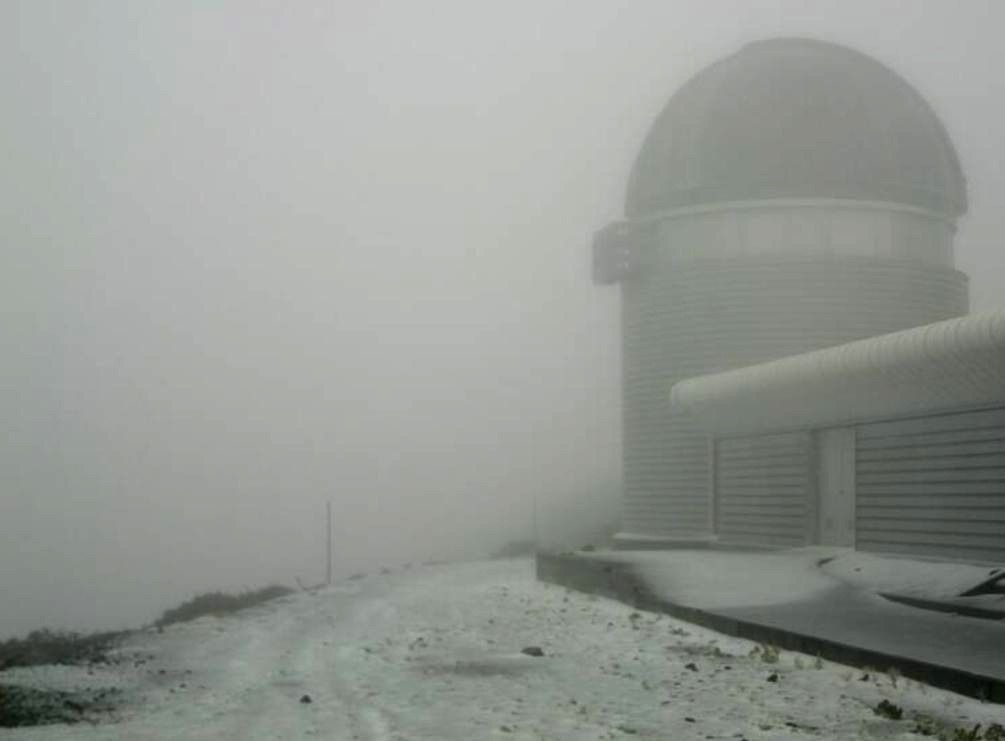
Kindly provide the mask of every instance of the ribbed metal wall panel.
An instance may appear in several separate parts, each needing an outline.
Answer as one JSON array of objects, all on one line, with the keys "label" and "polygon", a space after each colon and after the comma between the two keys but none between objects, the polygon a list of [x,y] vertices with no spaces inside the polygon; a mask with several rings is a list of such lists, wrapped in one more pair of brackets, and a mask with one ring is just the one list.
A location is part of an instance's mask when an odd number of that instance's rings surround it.
[{"label": "ribbed metal wall panel", "polygon": [[857,546],[865,550],[999,562],[1005,561],[1005,408],[1001,408],[862,425],[858,431],[856,451]]},{"label": "ribbed metal wall panel", "polygon": [[851,258],[833,259],[778,257],[675,262],[665,250],[645,250],[639,271],[622,283],[624,499],[623,532],[634,535],[673,536],[708,533],[711,521],[709,507],[709,463],[705,435],[670,416],[668,394],[672,384],[685,378],[738,367],[958,316],[967,311],[967,281],[962,273],[917,262]]},{"label": "ribbed metal wall panel", "polygon": [[808,433],[790,433],[740,438],[728,438],[717,441],[715,452],[715,511],[716,533],[722,542],[736,544],[794,546],[806,544],[811,531],[809,499],[812,490],[812,443]]}]

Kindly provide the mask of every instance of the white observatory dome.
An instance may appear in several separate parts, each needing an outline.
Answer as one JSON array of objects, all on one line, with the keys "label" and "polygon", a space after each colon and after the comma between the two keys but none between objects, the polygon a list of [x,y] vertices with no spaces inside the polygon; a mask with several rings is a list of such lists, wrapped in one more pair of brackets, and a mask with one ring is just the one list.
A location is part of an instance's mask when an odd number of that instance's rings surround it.
[{"label": "white observatory dome", "polygon": [[695,205],[781,198],[831,198],[894,203],[912,206],[955,219],[968,208],[965,181],[954,147],[931,107],[907,81],[878,61],[846,47],[816,40],[784,38],[755,42],[698,73],[673,96],[653,124],[638,155],[628,185],[625,212],[629,220]]}]

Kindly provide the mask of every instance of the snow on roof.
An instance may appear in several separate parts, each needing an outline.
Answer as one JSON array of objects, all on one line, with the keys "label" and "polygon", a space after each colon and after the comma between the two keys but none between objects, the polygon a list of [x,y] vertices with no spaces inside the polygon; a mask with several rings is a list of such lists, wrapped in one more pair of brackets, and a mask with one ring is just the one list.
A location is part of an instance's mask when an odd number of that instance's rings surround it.
[{"label": "snow on roof", "polygon": [[671,412],[686,415],[702,430],[719,434],[737,434],[824,427],[864,420],[913,415],[960,408],[1005,404],[1005,310],[966,316],[734,370],[682,380],[671,389]]}]

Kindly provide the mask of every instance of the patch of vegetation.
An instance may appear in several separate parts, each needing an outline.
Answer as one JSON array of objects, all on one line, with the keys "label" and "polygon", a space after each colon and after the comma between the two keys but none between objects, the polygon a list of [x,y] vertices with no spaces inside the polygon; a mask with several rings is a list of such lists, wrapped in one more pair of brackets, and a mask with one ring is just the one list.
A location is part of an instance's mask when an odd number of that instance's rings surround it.
[{"label": "patch of vegetation", "polygon": [[780,652],[779,648],[770,644],[757,644],[750,652],[749,656],[753,658],[760,658],[764,663],[773,664],[777,664],[780,657]]},{"label": "patch of vegetation", "polygon": [[901,720],[903,717],[903,709],[887,700],[883,699],[873,708],[873,712],[877,715],[893,720]]},{"label": "patch of vegetation", "polygon": [[937,721],[933,717],[919,713],[914,719],[914,727],[911,732],[922,736],[931,737],[940,735],[944,727]]},{"label": "patch of vegetation", "polygon": [[946,737],[953,741],[1005,741],[1005,727],[997,723],[993,723],[986,728],[982,730],[982,726],[978,724],[969,729],[956,729],[951,737]]},{"label": "patch of vegetation", "polygon": [[22,727],[61,723],[75,723],[85,720],[93,720],[96,714],[114,711],[114,702],[119,692],[117,688],[100,689],[74,693],[52,690],[44,690],[13,685],[0,685],[0,727]]},{"label": "patch of vegetation", "polygon": [[930,716],[922,714],[918,714],[914,719],[915,723],[912,732],[919,735],[929,737],[938,736],[943,729],[940,723]]},{"label": "patch of vegetation", "polygon": [[690,644],[679,647],[667,647],[671,650],[676,650],[689,656],[699,656],[717,658],[733,658],[731,655],[723,651],[713,640],[705,644]]},{"label": "patch of vegetation", "polygon": [[282,585],[271,585],[266,587],[234,594],[217,591],[198,595],[176,607],[165,611],[154,624],[159,628],[176,623],[188,621],[208,615],[220,616],[255,606],[274,599],[291,594],[294,590]]},{"label": "patch of vegetation", "polygon": [[107,651],[127,634],[123,631],[96,633],[87,635],[71,632],[63,632],[41,629],[30,633],[24,638],[13,638],[6,641],[0,641],[0,670],[16,667],[57,664],[108,663]]},{"label": "patch of vegetation", "polygon": [[918,714],[915,721],[913,732],[921,736],[934,737],[941,741],[1005,741],[1005,726],[994,722],[985,728],[978,724],[968,728],[952,728],[927,715]]}]

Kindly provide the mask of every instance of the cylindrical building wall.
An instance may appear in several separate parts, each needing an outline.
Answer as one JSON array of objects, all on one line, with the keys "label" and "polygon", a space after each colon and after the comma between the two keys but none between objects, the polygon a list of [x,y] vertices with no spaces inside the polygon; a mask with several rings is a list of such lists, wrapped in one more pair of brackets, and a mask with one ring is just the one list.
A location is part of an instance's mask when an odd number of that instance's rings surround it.
[{"label": "cylindrical building wall", "polygon": [[767,201],[698,207],[675,211],[671,216],[649,220],[663,259],[675,261],[725,259],[766,255],[790,255],[826,258],[851,256],[910,260],[938,266],[954,266],[953,243],[955,227],[946,217],[919,209],[890,203],[845,201],[830,199],[779,199]]},{"label": "cylindrical building wall", "polygon": [[[703,535],[711,531],[708,442],[669,415],[669,391],[674,382],[959,316],[968,310],[967,277],[954,269],[952,242],[957,219],[967,210],[966,182],[956,152],[937,114],[910,84],[879,61],[842,46],[811,39],[772,39],[751,44],[699,72],[670,98],[645,137],[628,180],[624,218],[600,231],[594,242],[594,279],[601,284],[622,284],[624,512],[621,541]],[[768,459],[781,453],[758,451]]]},{"label": "cylindrical building wall", "polygon": [[622,536],[676,537],[709,534],[710,529],[707,438],[669,415],[668,393],[672,384],[681,379],[747,365],[958,316],[968,311],[967,278],[948,265],[908,258],[890,259],[841,254],[801,256],[790,251],[724,259],[682,259],[681,247],[657,238],[656,243],[640,249],[638,270],[622,282],[624,499]]}]

